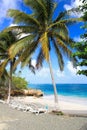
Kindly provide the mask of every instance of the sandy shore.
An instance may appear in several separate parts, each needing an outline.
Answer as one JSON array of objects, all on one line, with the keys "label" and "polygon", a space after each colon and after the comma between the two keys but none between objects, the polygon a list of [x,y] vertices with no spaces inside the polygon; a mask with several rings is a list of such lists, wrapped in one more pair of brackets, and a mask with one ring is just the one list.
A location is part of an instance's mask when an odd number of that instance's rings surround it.
[{"label": "sandy shore", "polygon": [[87,118],[85,117],[75,117],[63,116],[59,116],[47,113],[45,114],[36,115],[31,113],[19,111],[15,109],[13,109],[6,104],[4,104],[0,103],[0,130],[87,130]]},{"label": "sandy shore", "polygon": [[[87,101],[85,99],[81,98],[82,99],[78,98],[74,98],[63,96],[59,96],[59,100],[58,105],[59,103],[58,107],[59,109],[65,112],[68,112],[71,113],[69,112],[73,113],[71,112],[76,113],[82,113],[87,114]],[[54,100],[54,96],[44,96],[39,98],[33,97],[21,97],[23,98],[19,97],[20,98],[16,97],[15,100],[19,100],[20,101],[28,104],[29,103],[30,104],[35,103],[36,104],[40,104],[44,106],[44,107],[48,107],[48,109],[51,108],[53,109],[55,106]]]}]

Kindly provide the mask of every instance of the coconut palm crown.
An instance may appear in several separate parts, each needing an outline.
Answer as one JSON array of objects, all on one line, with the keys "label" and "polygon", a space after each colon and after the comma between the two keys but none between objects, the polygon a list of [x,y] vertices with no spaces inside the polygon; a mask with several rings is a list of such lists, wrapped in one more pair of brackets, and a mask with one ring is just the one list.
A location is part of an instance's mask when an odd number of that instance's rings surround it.
[{"label": "coconut palm crown", "polygon": [[[75,18],[69,18],[66,11],[57,14],[56,18],[54,18],[54,14],[55,10],[58,5],[57,4],[54,0],[24,0],[24,2],[32,11],[32,13],[30,14],[17,10],[11,9],[8,11],[8,15],[11,17],[13,17],[14,23],[18,24],[17,25],[9,28],[6,30],[16,30],[21,34],[26,34],[25,36],[19,39],[16,43],[17,44],[12,45],[9,50],[9,55],[12,60],[16,55],[17,53],[21,52],[21,54],[17,62],[16,61],[16,65],[21,61],[23,66],[29,63],[29,60],[31,56],[38,47],[39,45],[40,49],[37,58],[37,62],[36,66],[37,68],[41,67],[44,59],[49,63],[50,70],[51,74],[52,81],[54,88],[55,98],[55,102],[59,102],[57,100],[57,94],[54,80],[53,75],[50,58],[50,50],[54,48],[56,55],[57,55],[59,67],[61,71],[63,70],[64,66],[64,64],[63,55],[67,55],[68,57],[72,59],[71,56],[72,53],[70,49],[71,47],[72,40],[70,39],[68,30],[67,25],[77,21],[77,19]],[[78,22],[80,19],[79,17]]]}]

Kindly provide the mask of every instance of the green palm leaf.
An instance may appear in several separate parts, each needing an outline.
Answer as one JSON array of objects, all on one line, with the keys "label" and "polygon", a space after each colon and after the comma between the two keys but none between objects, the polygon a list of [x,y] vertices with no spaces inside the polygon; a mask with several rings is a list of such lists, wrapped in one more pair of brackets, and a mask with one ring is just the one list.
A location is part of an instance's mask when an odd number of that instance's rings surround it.
[{"label": "green palm leaf", "polygon": [[36,36],[32,35],[28,35],[30,36],[27,36],[23,38],[22,38],[14,44],[9,48],[9,55],[12,60],[15,56],[17,54],[23,49],[27,47],[25,46],[28,46],[29,43],[30,45],[33,39],[34,41],[34,37]]},{"label": "green palm leaf", "polygon": [[40,48],[40,51],[37,57],[36,63],[37,61],[36,66],[36,67],[38,70],[41,66],[42,68],[42,64],[44,60],[44,56],[43,53],[42,48]]},{"label": "green palm leaf", "polygon": [[69,18],[71,19],[67,19],[61,20],[51,24],[48,28],[49,29],[55,26],[56,26],[61,23],[68,24],[68,23],[79,22],[83,21],[83,18]]},{"label": "green palm leaf", "polygon": [[42,24],[45,28],[45,23],[44,25],[45,21],[46,17],[47,17],[47,13],[44,6],[41,1],[43,0],[24,0],[27,6],[28,5],[34,12],[33,16],[39,21],[41,21],[40,24],[41,26]]},{"label": "green palm leaf", "polygon": [[57,38],[57,43],[60,47],[60,49],[61,47],[64,53],[65,51],[65,54],[69,57],[71,57],[72,54],[71,50],[67,47],[61,39]]},{"label": "green palm leaf", "polygon": [[56,19],[55,21],[54,19],[54,23],[55,23],[61,20],[65,17],[66,17],[66,13],[67,13],[65,10],[64,12],[60,12],[57,18]]},{"label": "green palm leaf", "polygon": [[68,42],[69,38],[69,35],[67,26],[63,23],[59,23],[57,26],[53,27],[52,32],[53,33],[55,34],[53,35],[60,35],[60,37],[63,37],[61,38]]},{"label": "green palm leaf", "polygon": [[34,18],[31,16],[27,14],[25,14],[25,13],[18,10],[14,10],[11,9],[8,11],[8,15],[14,18],[14,22],[17,23],[22,23],[28,25],[26,24],[32,25],[34,25],[37,26],[35,25],[40,26],[39,22]]},{"label": "green palm leaf", "polygon": [[27,34],[32,33],[37,33],[38,31],[38,27],[37,26],[33,27],[35,26],[13,26],[8,28],[7,28],[3,31],[5,32],[12,31],[13,30],[17,32],[17,35],[19,35],[23,33],[29,33]]},{"label": "green palm leaf", "polygon": [[46,8],[45,7],[43,3],[45,2],[42,0],[24,0],[26,5],[28,5],[33,9],[35,14],[37,17],[38,20],[41,16],[41,21],[43,17],[44,20],[47,16]]},{"label": "green palm leaf", "polygon": [[4,61],[0,63],[0,78],[2,76],[6,66],[9,60],[10,59],[8,59],[4,60]]},{"label": "green palm leaf", "polygon": [[62,72],[64,67],[63,57],[60,50],[58,45],[54,39],[52,38],[54,45],[55,50],[58,60],[59,67]]},{"label": "green palm leaf", "polygon": [[25,47],[25,48],[19,56],[15,63],[13,67],[13,69],[15,69],[17,65],[21,62],[21,66],[24,67],[24,65],[30,64],[29,63],[29,61],[31,57],[32,53],[34,53],[35,49],[37,48],[38,42],[36,41],[37,42],[33,42],[29,45],[27,46],[29,47]]},{"label": "green palm leaf", "polygon": [[57,5],[58,4],[54,2],[56,1],[50,0],[42,0],[43,3],[47,14],[47,21],[52,21],[52,17],[55,9]]}]

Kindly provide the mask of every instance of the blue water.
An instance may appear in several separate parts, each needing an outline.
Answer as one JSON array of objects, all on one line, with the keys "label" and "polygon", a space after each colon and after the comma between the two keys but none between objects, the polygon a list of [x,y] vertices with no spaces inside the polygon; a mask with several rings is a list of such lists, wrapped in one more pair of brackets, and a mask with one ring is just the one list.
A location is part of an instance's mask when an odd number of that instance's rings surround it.
[{"label": "blue water", "polygon": [[[57,90],[59,95],[67,96],[71,96],[78,97],[87,98],[87,84],[57,84]],[[44,95],[53,95],[54,94],[53,87],[51,84],[31,84],[28,86],[35,89],[39,89],[43,91],[44,93]]]}]

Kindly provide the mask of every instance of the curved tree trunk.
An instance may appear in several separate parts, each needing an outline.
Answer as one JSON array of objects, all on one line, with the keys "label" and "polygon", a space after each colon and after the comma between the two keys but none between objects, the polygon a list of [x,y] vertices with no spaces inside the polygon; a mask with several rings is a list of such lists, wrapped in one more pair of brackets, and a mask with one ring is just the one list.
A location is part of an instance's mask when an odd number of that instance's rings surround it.
[{"label": "curved tree trunk", "polygon": [[8,96],[7,103],[11,102],[10,101],[11,93],[12,81],[12,60],[10,63],[10,72],[9,76],[10,74],[9,79],[9,85],[8,92]]},{"label": "curved tree trunk", "polygon": [[54,96],[55,104],[58,105],[58,96],[56,86],[54,79],[52,67],[51,62],[50,55],[49,57],[49,65],[51,77],[53,86],[54,92]]}]

